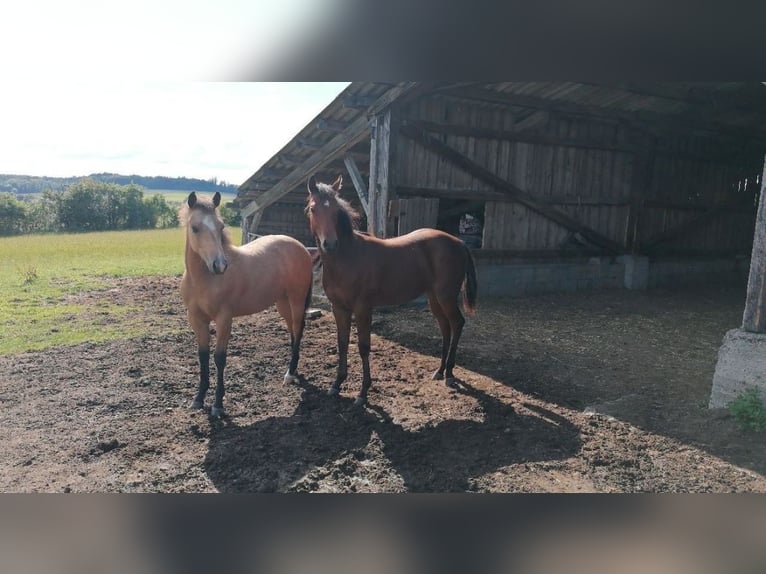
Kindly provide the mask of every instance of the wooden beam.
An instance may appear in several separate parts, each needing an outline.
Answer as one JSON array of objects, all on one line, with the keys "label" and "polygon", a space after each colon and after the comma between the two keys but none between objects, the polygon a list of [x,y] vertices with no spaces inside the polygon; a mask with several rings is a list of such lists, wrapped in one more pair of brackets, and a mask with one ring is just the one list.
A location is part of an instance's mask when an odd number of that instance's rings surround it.
[{"label": "wooden beam", "polygon": [[644,110],[631,111],[592,105],[560,99],[547,98],[523,94],[515,94],[471,87],[463,87],[441,92],[443,95],[457,98],[497,104],[551,110],[557,110],[579,115],[611,117],[623,120],[635,125],[650,123],[663,129],[671,127],[675,129],[684,131],[703,130],[726,134],[739,138],[751,138],[766,143],[766,133],[735,127],[702,119],[687,122],[681,117],[671,114],[666,114]]},{"label": "wooden beam", "polygon": [[346,129],[347,125],[346,123],[335,120],[329,119],[320,119],[317,123],[316,128],[322,131],[326,131],[338,133],[342,132]]},{"label": "wooden beam", "polygon": [[417,120],[407,120],[407,122],[431,133],[490,139],[523,143],[560,146],[631,153],[637,152],[637,147],[626,145],[613,145],[607,144],[602,141],[564,138],[555,136],[518,131],[476,127],[456,124],[440,124],[432,122]]},{"label": "wooden beam", "polygon": [[572,231],[577,232],[594,245],[601,247],[615,253],[623,252],[622,246],[592,229],[582,224],[568,215],[536,199],[527,192],[493,173],[458,151],[428,134],[424,131],[410,124],[405,123],[400,128],[400,133],[436,153],[449,162],[476,178],[490,185],[511,199],[521,204]]},{"label": "wooden beam", "polygon": [[[367,135],[369,130],[369,124],[366,116],[360,116],[343,132],[338,134],[316,151],[267,191],[258,196],[257,205],[253,208],[248,207],[250,214],[257,209],[263,209],[278,199],[283,195],[291,191],[300,185],[304,184],[306,179],[323,165],[338,154],[343,152],[357,143]],[[250,182],[250,179],[240,187],[240,192],[246,191]]]},{"label": "wooden beam", "polygon": [[297,137],[294,141],[301,147],[312,149],[321,149],[324,144],[321,142],[303,137]]},{"label": "wooden beam", "polygon": [[[526,131],[485,128],[456,124],[442,124],[419,120],[408,120],[408,122],[432,133],[499,140],[521,143],[545,145],[618,152],[623,153],[640,154],[645,152],[640,146],[630,144],[609,144],[601,140],[592,140],[581,138],[573,139]],[[730,149],[723,155],[661,150],[654,147],[652,152],[656,155],[667,156],[704,162],[735,166],[744,168],[749,166],[736,156],[741,155],[740,151]],[[738,158],[740,161],[731,161]]]},{"label": "wooden beam", "polygon": [[765,160],[761,184],[759,204],[756,216],[754,239],[750,262],[750,268],[746,300],[742,326],[742,330],[759,333],[766,333],[766,198],[766,183],[763,178],[766,174],[766,162]]},{"label": "wooden beam", "polygon": [[422,187],[397,185],[397,194],[402,197],[429,197],[442,199],[461,200],[498,201],[507,201],[508,197],[504,194],[496,191],[458,188],[444,188]]},{"label": "wooden beam", "polygon": [[281,153],[277,155],[277,160],[292,166],[297,165],[301,163],[306,159],[303,157],[292,155],[285,153]]},{"label": "wooden beam", "polygon": [[363,209],[368,220],[370,219],[370,211],[367,188],[356,164],[352,156],[347,153],[344,157],[344,163],[347,170],[358,195]]},{"label": "wooden beam", "polygon": [[342,105],[346,108],[357,109],[366,109],[373,105],[377,99],[376,97],[372,96],[362,96],[356,95],[354,96],[349,96],[343,97],[341,101]]},{"label": "wooden beam", "polygon": [[[259,196],[257,205],[250,204],[247,208],[251,214],[257,209],[263,209],[285,194],[301,184],[304,179],[338,155],[355,146],[361,142],[369,132],[370,122],[367,115],[359,115],[347,128],[319,147],[315,152],[299,164],[287,175],[270,189]],[[414,82],[409,82],[402,84],[398,84],[373,101],[365,107],[371,110],[387,110],[394,101],[399,101],[425,93],[430,88],[430,84]],[[239,187],[239,193],[245,193],[256,180],[251,177]],[[316,143],[302,138],[295,138],[295,143],[311,146]]]},{"label": "wooden beam", "polygon": [[[397,185],[396,190],[398,195],[402,197],[430,197],[442,199],[476,201],[484,201],[507,202],[514,201],[507,195],[498,191],[461,188],[439,188]],[[617,207],[630,205],[627,200],[610,200],[595,196],[550,196],[538,199],[540,203],[551,205],[592,206]]]}]

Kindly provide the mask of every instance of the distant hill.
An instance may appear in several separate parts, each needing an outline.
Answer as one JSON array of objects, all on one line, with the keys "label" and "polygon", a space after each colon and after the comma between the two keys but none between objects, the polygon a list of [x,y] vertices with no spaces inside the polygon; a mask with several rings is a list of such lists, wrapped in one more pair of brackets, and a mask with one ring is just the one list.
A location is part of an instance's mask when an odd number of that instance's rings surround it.
[{"label": "distant hill", "polygon": [[80,180],[88,178],[104,182],[122,185],[135,184],[148,190],[213,192],[219,191],[223,194],[236,194],[237,186],[216,179],[206,180],[182,177],[177,178],[157,176],[124,175],[109,173],[98,173],[86,176],[62,178],[7,174],[0,174],[0,192],[11,192],[19,195],[41,193],[47,190],[62,191],[68,186]]}]

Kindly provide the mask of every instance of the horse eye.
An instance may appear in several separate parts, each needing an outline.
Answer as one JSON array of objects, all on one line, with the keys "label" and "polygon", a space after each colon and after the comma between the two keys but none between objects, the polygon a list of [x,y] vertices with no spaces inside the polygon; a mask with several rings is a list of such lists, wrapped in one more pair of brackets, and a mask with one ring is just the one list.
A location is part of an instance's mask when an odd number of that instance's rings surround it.
[{"label": "horse eye", "polygon": [[195,234],[199,232],[199,227],[195,225],[191,227],[193,233],[195,233]]}]

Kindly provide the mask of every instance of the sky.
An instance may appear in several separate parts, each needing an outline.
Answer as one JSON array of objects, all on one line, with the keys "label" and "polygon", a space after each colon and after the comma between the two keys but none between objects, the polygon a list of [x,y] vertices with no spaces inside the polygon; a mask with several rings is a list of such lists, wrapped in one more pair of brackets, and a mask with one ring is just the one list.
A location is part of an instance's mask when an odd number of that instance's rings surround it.
[{"label": "sky", "polygon": [[4,0],[0,7],[0,173],[55,176],[79,176],[97,172],[178,177],[215,178],[240,185],[339,94],[347,83],[260,83],[229,81],[258,77],[256,71],[281,65],[283,54],[331,22],[344,0],[111,0]]},{"label": "sky", "polygon": [[216,178],[239,186],[337,96],[347,84],[341,83],[167,82],[161,83],[141,80],[122,83],[70,83],[56,88],[34,83],[3,90],[0,100],[0,173],[61,177],[78,176],[101,172],[154,176]]}]

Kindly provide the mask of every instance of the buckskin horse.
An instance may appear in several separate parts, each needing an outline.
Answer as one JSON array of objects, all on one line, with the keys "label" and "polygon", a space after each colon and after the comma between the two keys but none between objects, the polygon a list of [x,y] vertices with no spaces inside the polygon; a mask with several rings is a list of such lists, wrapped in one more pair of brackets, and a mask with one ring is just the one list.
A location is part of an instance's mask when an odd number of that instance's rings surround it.
[{"label": "buckskin horse", "polygon": [[197,339],[200,371],[200,382],[192,408],[202,408],[209,385],[210,322],[214,320],[216,327],[216,340],[214,358],[217,371],[217,385],[211,415],[217,417],[223,416],[224,373],[233,317],[248,315],[260,312],[275,303],[288,328],[292,355],[284,379],[285,383],[297,382],[297,368],[305,322],[305,310],[310,303],[312,294],[312,260],[306,248],[295,239],[281,235],[263,236],[241,247],[233,245],[216,210],[222,197],[217,191],[212,201],[198,197],[192,191],[179,211],[179,220],[186,229],[185,269],[180,288],[182,297],[187,309],[189,323]]},{"label": "buckskin horse", "polygon": [[458,304],[459,296],[462,290],[464,309],[472,314],[476,309],[477,287],[475,264],[469,249],[456,237],[435,229],[419,229],[400,237],[380,239],[356,230],[358,216],[349,203],[339,196],[342,185],[341,175],[332,185],[319,183],[313,175],[308,181],[309,196],[306,210],[311,230],[320,254],[323,270],[323,288],[331,303],[337,329],[338,353],[337,377],[327,393],[336,396],[347,376],[347,356],[352,315],[357,322],[358,343],[363,369],[362,388],[354,403],[361,406],[366,402],[371,380],[369,363],[372,310],[377,306],[402,304],[426,293],[430,308],[438,323],[442,336],[441,364],[432,377],[451,386],[458,382],[453,373],[457,347],[465,321]]}]

